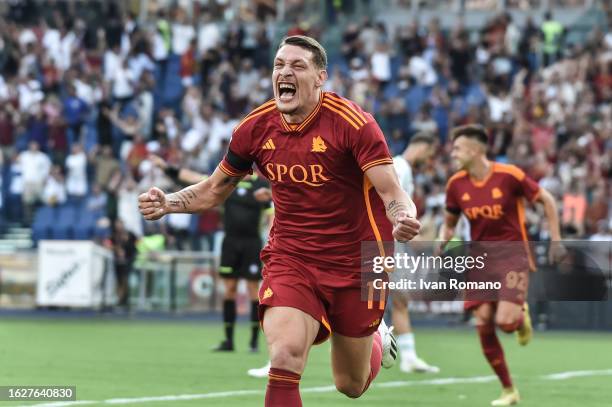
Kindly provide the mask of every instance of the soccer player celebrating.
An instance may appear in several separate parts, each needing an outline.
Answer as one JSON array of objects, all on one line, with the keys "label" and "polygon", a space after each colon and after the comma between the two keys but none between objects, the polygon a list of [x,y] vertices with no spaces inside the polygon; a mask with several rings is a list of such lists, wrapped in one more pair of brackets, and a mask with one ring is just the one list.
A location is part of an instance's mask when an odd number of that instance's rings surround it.
[{"label": "soccer player celebrating", "polygon": [[[399,350],[400,361],[399,370],[408,373],[414,372],[421,373],[439,373],[439,367],[430,365],[418,356],[416,352],[415,339],[412,329],[408,309],[408,299],[405,293],[395,292],[392,296],[392,320]],[[393,162],[401,187],[412,197],[414,185],[412,168],[427,162],[435,154],[437,141],[434,135],[428,132],[420,132],[413,135],[408,146],[402,154],[394,157]],[[405,251],[410,249],[397,243],[401,250]]]},{"label": "soccer player celebrating", "polygon": [[[154,220],[173,212],[198,212],[222,203],[255,164],[270,181],[275,212],[275,218],[268,243],[262,252],[263,282],[259,292],[261,319],[269,350],[271,365],[265,401],[267,407],[301,407],[299,384],[311,346],[327,339],[331,332],[331,362],[335,385],[339,391],[352,398],[362,396],[382,367],[393,366],[396,351],[394,340],[382,319],[384,296],[379,301],[361,301],[361,241],[408,241],[418,233],[420,227],[413,202],[399,185],[384,137],[374,118],[349,100],[321,90],[327,78],[325,50],[316,40],[305,36],[290,36],[282,41],[275,56],[272,77],[274,99],[255,109],[235,129],[226,155],[209,179],[167,196],[155,186],[139,197],[139,208],[146,220]],[[382,210],[386,211],[386,217],[377,215]]]},{"label": "soccer player celebrating", "polygon": [[526,346],[533,334],[526,299],[529,271],[535,271],[527,243],[523,201],[526,200],[542,204],[547,218],[552,242],[549,257],[550,261],[559,260],[565,251],[560,243],[561,239],[556,205],[553,197],[516,166],[489,161],[486,156],[488,139],[487,131],[480,125],[466,125],[454,129],[451,135],[452,145],[451,157],[460,170],[448,180],[446,194],[446,217],[441,232],[441,241],[448,242],[452,237],[461,213],[465,214],[470,224],[472,242],[522,241],[526,244],[505,244],[513,253],[512,258],[500,259],[498,255],[493,267],[487,267],[485,273],[492,281],[498,277],[502,284],[496,301],[471,300],[468,293],[464,307],[474,313],[483,353],[502,384],[503,390],[500,397],[490,403],[494,406],[506,406],[516,404],[520,399],[518,391],[513,384],[504,356],[504,352],[496,334],[496,326],[506,333],[516,332],[519,343]]}]

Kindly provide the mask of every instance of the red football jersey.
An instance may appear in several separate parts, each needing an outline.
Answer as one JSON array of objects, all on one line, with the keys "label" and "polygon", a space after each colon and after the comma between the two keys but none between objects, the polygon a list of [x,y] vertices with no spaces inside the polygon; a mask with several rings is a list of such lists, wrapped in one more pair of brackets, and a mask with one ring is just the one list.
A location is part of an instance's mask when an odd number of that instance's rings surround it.
[{"label": "red football jersey", "polygon": [[446,189],[446,207],[449,212],[457,214],[463,212],[469,221],[471,229],[471,238],[475,241],[528,241],[525,227],[524,200],[534,201],[539,193],[539,185],[525,174],[522,170],[513,165],[492,162],[492,168],[490,173],[483,181],[474,181],[465,170],[459,171],[449,179]]},{"label": "red football jersey", "polygon": [[360,274],[361,241],[392,241],[391,224],[384,214],[383,203],[363,172],[376,165],[393,163],[383,134],[373,117],[352,102],[333,93],[323,92],[315,110],[299,125],[287,123],[272,100],[255,109],[235,128],[227,153],[219,168],[230,176],[247,174],[254,162],[271,183],[275,217],[268,244],[262,253],[262,259],[273,253],[298,256],[327,270],[350,270],[351,280]]}]

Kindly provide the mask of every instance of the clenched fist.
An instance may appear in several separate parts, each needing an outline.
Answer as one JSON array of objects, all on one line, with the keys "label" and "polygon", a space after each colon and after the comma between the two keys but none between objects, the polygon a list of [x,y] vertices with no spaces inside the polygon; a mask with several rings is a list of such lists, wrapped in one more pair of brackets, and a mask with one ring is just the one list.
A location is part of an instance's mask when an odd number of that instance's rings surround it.
[{"label": "clenched fist", "polygon": [[403,213],[401,213],[398,217],[392,233],[395,240],[402,242],[405,242],[413,239],[419,233],[421,225],[417,219],[410,217]]},{"label": "clenched fist", "polygon": [[152,186],[149,191],[140,195],[138,199],[139,209],[140,212],[146,220],[157,220],[159,219],[169,212],[166,201],[166,196],[164,192],[158,188]]}]

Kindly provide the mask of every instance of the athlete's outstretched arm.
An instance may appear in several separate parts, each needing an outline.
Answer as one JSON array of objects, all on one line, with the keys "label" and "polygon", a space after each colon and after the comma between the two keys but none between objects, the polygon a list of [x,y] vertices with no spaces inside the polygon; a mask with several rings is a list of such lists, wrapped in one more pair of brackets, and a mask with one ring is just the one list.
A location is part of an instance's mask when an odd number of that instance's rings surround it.
[{"label": "athlete's outstretched arm", "polygon": [[393,164],[387,164],[385,165],[378,165],[366,170],[365,174],[375,188],[382,200],[385,206],[387,216],[394,226],[393,231],[394,238],[399,241],[406,241],[410,240],[416,236],[420,229],[420,224],[416,218],[416,208],[414,203],[408,194],[401,188]]},{"label": "athlete's outstretched arm", "polygon": [[203,174],[189,169],[170,165],[162,158],[154,154],[150,154],[149,159],[154,165],[164,171],[165,174],[176,183],[181,183],[187,185],[196,184],[204,180],[209,176],[207,174]]},{"label": "athlete's outstretched arm", "polygon": [[198,213],[214,207],[224,202],[226,198],[230,195],[243,176],[230,176],[226,174],[217,167],[210,177],[196,184],[187,187],[175,193],[170,194],[166,194],[158,188],[152,187],[148,192],[144,193],[139,196],[139,210],[146,220],[157,220],[169,213]]},{"label": "athlete's outstretched arm", "polygon": [[549,230],[551,241],[557,241],[561,240],[561,236],[559,222],[558,212],[556,202],[553,196],[544,188],[540,188],[539,193],[535,202],[542,203],[549,228]]}]

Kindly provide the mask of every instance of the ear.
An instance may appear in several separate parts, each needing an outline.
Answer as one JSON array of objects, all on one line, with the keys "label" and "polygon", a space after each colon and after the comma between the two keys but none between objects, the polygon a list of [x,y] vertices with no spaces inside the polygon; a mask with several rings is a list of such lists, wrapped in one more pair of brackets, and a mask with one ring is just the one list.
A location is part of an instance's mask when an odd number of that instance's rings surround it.
[{"label": "ear", "polygon": [[315,83],[315,86],[318,88],[322,87],[325,82],[328,78],[328,75],[326,70],[320,70],[318,74],[317,79]]}]

